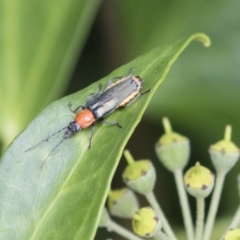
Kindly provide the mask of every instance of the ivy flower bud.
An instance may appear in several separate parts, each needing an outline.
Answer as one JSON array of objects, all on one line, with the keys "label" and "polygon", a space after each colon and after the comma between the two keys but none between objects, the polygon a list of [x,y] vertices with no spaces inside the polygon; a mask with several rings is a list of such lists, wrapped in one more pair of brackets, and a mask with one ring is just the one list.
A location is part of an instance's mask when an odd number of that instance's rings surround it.
[{"label": "ivy flower bud", "polygon": [[184,180],[186,188],[189,194],[195,197],[202,198],[204,198],[208,196],[211,192],[213,188],[214,184],[214,174],[208,169],[202,166],[201,166],[199,162],[197,162],[195,166],[190,168],[185,174],[184,176]]},{"label": "ivy flower bud", "polygon": [[108,198],[108,205],[111,215],[116,216],[122,218],[132,218],[132,217],[134,214],[139,208],[139,203],[137,198],[134,193],[134,192],[127,188],[121,188],[123,189],[114,190],[110,190]]},{"label": "ivy flower bud", "polygon": [[144,160],[134,161],[130,153],[126,150],[124,153],[129,165],[127,166],[122,175],[123,180],[128,187],[141,194],[146,194],[152,191],[154,187],[156,180],[156,174],[155,169],[152,163],[148,160]]},{"label": "ivy flower bud", "polygon": [[101,227],[107,227],[110,220],[110,219],[107,209],[104,207],[102,210],[99,223],[98,226]]},{"label": "ivy flower bud", "polygon": [[224,240],[239,240],[240,238],[240,229],[230,229],[232,230],[228,231],[224,238]]},{"label": "ivy flower bud", "polygon": [[209,151],[212,162],[215,168],[218,172],[222,172],[227,173],[236,163],[239,157],[239,149],[231,140],[231,126],[227,125],[229,126],[226,126],[224,139],[210,146],[210,147]]},{"label": "ivy flower bud", "polygon": [[167,118],[163,118],[163,123],[165,131],[165,134],[161,136],[157,143],[156,142],[155,150],[157,155],[159,159],[168,170],[173,171],[184,168],[188,162],[190,154],[190,146],[189,139],[177,133],[173,132],[169,121]]},{"label": "ivy flower bud", "polygon": [[153,236],[160,230],[161,226],[159,219],[159,218],[156,214],[152,208],[148,207],[144,207],[137,211],[133,217],[132,222],[132,226],[134,233],[135,233],[140,236],[149,238]]}]

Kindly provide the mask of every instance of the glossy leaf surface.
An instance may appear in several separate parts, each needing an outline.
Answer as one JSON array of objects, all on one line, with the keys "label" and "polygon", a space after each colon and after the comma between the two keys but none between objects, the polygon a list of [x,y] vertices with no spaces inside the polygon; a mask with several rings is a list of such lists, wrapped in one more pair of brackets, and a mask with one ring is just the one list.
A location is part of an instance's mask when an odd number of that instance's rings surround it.
[{"label": "glossy leaf surface", "polygon": [[[104,203],[109,189],[112,178],[125,145],[141,118],[151,98],[159,85],[164,79],[174,61],[192,40],[198,40],[209,46],[210,42],[205,34],[195,34],[188,38],[157,48],[125,65],[116,70],[103,79],[76,93],[53,103],[42,112],[14,141],[3,156],[0,167],[0,239],[52,239],[93,239],[97,226],[100,210]],[[126,75],[132,67],[136,69],[134,73],[144,79],[144,90],[151,88],[151,93],[144,95],[132,105],[124,109],[119,109],[110,115],[106,120],[118,120],[124,127],[121,131],[115,126],[105,125],[98,123],[93,139],[92,150],[87,149],[91,129],[84,130],[64,142],[50,157],[41,169],[42,163],[51,150],[62,138],[62,134],[56,135],[47,142],[40,145],[28,152],[24,151],[56,131],[66,126],[74,117],[66,105],[71,101],[74,107],[85,103],[89,94],[97,92],[99,83],[105,86],[110,78]]]}]

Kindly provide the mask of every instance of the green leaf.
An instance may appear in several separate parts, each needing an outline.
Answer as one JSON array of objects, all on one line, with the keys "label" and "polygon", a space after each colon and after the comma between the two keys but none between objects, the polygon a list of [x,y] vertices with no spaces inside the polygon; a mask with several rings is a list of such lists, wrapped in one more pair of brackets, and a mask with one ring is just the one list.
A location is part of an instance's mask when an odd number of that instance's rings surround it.
[{"label": "green leaf", "polygon": [[[83,90],[55,102],[45,109],[14,141],[3,156],[0,168],[0,214],[1,218],[0,223],[1,228],[0,239],[52,239],[93,239],[96,230],[100,212],[106,199],[112,178],[125,145],[141,118],[151,98],[159,85],[164,79],[174,61],[192,40],[199,40],[206,46],[210,46],[210,41],[205,34],[196,34],[177,42],[157,48],[121,67],[106,77]],[[105,86],[110,78],[126,75],[132,67],[136,68],[135,73],[145,80],[144,89],[152,88],[152,92],[141,97],[137,102],[125,109],[119,109],[109,116],[107,120],[117,120],[125,127],[121,130],[114,126],[98,124],[94,135],[92,149],[87,151],[89,140],[90,130],[84,130],[65,142],[56,149],[42,168],[42,163],[51,150],[62,138],[62,134],[56,135],[48,142],[40,145],[28,152],[24,151],[56,131],[64,127],[75,117],[68,109],[67,104],[71,101],[74,107],[85,103],[89,94],[98,91],[98,86],[100,82]]]},{"label": "green leaf", "polygon": [[84,43],[96,12],[99,6],[100,0],[83,0],[79,1],[71,0],[64,1],[44,0],[9,0],[2,0],[0,3],[0,32],[1,36],[0,47],[0,102],[5,104],[0,105],[0,134],[1,140],[6,147],[18,133],[48,104],[62,92],[70,75],[75,62]]}]

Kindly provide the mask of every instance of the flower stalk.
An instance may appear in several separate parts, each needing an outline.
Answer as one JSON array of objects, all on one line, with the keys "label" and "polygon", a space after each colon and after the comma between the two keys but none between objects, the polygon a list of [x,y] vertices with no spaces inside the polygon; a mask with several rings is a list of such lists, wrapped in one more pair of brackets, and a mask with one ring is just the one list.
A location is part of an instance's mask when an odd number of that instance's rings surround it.
[{"label": "flower stalk", "polygon": [[175,180],[179,197],[186,231],[188,240],[194,239],[193,223],[187,196],[184,186],[183,179],[183,170],[189,160],[190,152],[190,146],[189,141],[186,137],[179,134],[173,131],[170,122],[168,118],[164,117],[163,119],[163,123],[165,134],[161,136],[155,147],[156,153],[159,159],[166,168],[173,173]]},{"label": "flower stalk", "polygon": [[212,145],[209,150],[210,156],[213,164],[216,170],[216,183],[212,198],[208,215],[204,230],[203,240],[208,240],[210,239],[219,204],[221,194],[226,175],[232,168],[236,163],[239,157],[239,150],[237,146],[231,141],[231,137],[232,129],[229,124],[225,129],[224,139]]}]

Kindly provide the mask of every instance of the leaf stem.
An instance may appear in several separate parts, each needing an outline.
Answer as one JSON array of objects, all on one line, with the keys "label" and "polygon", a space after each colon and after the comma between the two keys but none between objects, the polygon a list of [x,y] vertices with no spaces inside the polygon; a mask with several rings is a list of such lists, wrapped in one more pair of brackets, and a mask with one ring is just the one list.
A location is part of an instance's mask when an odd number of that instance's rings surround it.
[{"label": "leaf stem", "polygon": [[179,169],[174,171],[174,175],[177,188],[181,206],[184,222],[188,240],[190,240],[194,239],[194,237],[193,224],[189,206],[187,195],[184,187],[183,178],[183,174],[182,169]]},{"label": "leaf stem", "polygon": [[117,233],[127,239],[132,240],[141,240],[143,239],[139,237],[134,234],[125,228],[123,227],[111,220],[110,221],[109,219],[107,228]]},{"label": "leaf stem", "polygon": [[214,222],[216,216],[217,210],[219,203],[224,181],[225,180],[226,172],[218,172],[217,175],[216,179],[216,183],[215,187],[211,201],[210,208],[205,226],[203,240],[209,240],[210,238]]},{"label": "leaf stem", "polygon": [[156,199],[156,198],[154,194],[153,191],[150,192],[144,195],[150,204],[157,213],[162,223],[163,227],[163,228],[165,232],[169,238],[169,239],[173,240],[177,240],[177,239],[172,230],[162,210],[159,204]]},{"label": "leaf stem", "polygon": [[203,231],[204,225],[204,215],[205,203],[205,199],[201,197],[197,197],[196,200],[197,210],[196,225],[195,240],[201,240],[202,238]]}]

